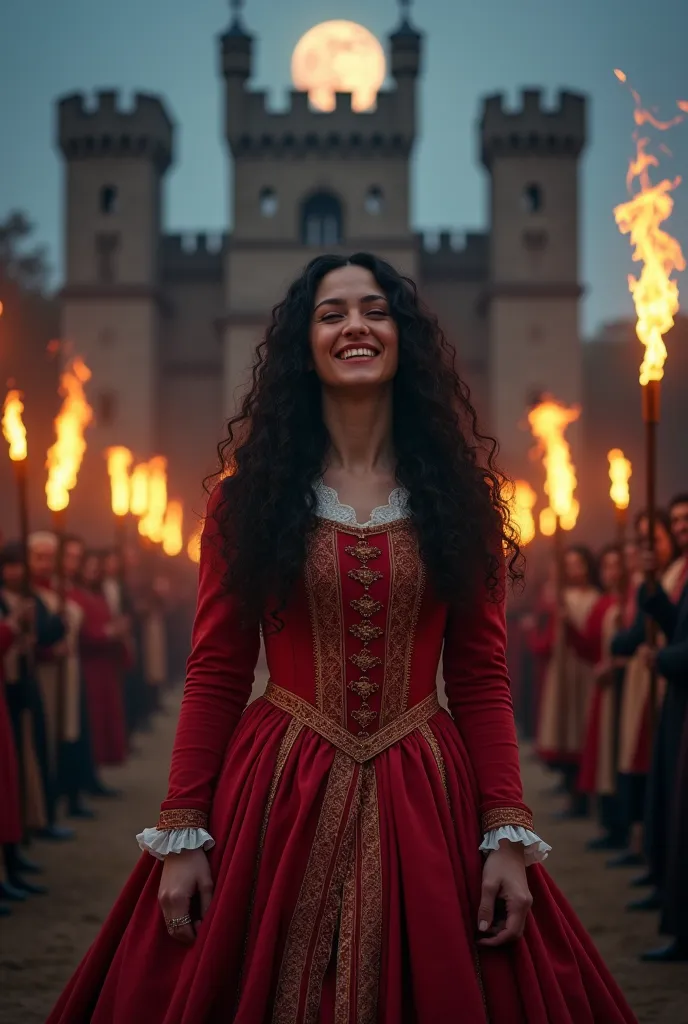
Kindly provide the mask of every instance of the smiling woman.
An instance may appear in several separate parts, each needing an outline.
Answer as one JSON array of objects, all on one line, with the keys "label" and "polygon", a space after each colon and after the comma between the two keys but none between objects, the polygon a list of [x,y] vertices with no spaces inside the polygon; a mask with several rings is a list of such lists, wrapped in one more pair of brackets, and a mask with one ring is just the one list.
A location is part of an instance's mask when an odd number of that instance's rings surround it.
[{"label": "smiling woman", "polygon": [[[419,303],[414,285],[381,259],[362,253],[351,257],[319,256],[309,264],[276,308],[254,366],[253,384],[220,450],[235,471],[213,490],[201,545],[198,610],[168,789],[157,824],[137,836],[144,855],[88,956],[53,1012],[49,1024],[274,1022],[278,1024],[379,1024],[498,1021],[502,1024],[631,1024],[633,1017],[587,936],[540,864],[549,853],[523,800],[505,654],[505,576],[519,577],[519,554],[493,458],[495,443],[484,438],[437,321]],[[264,695],[247,708],[262,631],[271,680]],[[449,712],[439,706],[436,680],[441,659]]]}]

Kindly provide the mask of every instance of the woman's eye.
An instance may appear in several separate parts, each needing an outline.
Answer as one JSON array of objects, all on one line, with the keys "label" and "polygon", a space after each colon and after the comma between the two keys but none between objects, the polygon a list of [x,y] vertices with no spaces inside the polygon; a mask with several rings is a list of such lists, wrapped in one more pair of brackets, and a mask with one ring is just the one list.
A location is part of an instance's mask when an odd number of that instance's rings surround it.
[{"label": "woman's eye", "polygon": [[373,309],[368,312],[368,315],[383,316],[387,316],[387,312],[385,310],[379,309]]}]

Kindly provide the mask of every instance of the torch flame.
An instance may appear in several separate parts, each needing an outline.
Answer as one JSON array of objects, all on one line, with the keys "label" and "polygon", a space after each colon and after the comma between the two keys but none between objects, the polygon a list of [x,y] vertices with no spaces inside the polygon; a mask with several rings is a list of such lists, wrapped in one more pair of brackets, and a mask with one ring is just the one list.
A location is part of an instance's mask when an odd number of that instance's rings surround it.
[{"label": "torch flame", "polygon": [[550,507],[546,507],[541,510],[539,517],[539,525],[540,531],[543,536],[550,537],[555,534],[557,526],[557,518],[552,508]]},{"label": "torch flame", "polygon": [[130,485],[130,512],[137,517],[145,516],[148,506],[149,470],[148,463],[141,463],[136,466],[131,474]]},{"label": "torch flame", "polygon": [[108,471],[111,487],[111,505],[113,513],[120,517],[126,516],[130,508],[131,485],[129,472],[133,459],[132,453],[128,448],[121,446],[115,446],[107,449],[105,453],[107,459]]},{"label": "torch flame", "polygon": [[[570,530],[575,527],[580,509],[579,503],[574,495],[577,483],[574,467],[571,458],[570,447],[564,436],[565,429],[580,417],[579,407],[568,407],[551,398],[546,398],[529,412],[528,420],[532,433],[539,443],[535,453],[542,455],[546,473],[545,490],[553,516],[558,520],[563,529]],[[545,528],[542,532],[546,533],[548,521],[546,516]]]},{"label": "torch flame", "polygon": [[24,407],[21,391],[13,390],[8,391],[4,402],[2,422],[3,434],[9,445],[9,455],[11,460],[17,462],[25,460],[27,456],[27,433],[22,418]]},{"label": "torch flame", "polygon": [[517,533],[519,544],[524,546],[530,543],[535,537],[535,522],[532,511],[537,501],[536,493],[528,482],[523,480],[516,480],[513,484],[513,492],[509,500],[509,504],[512,522]]},{"label": "torch flame", "polygon": [[171,500],[167,506],[162,529],[162,545],[164,553],[172,557],[179,555],[183,547],[183,507],[181,502],[177,500]]},{"label": "torch flame", "polygon": [[76,485],[78,474],[86,447],[83,433],[93,418],[93,411],[85,398],[84,385],[92,375],[84,361],[77,357],[69,363],[60,378],[60,392],[63,396],[62,407],[55,421],[56,441],[47,454],[48,479],[45,487],[48,506],[52,511],[62,511],[69,503],[69,493]]},{"label": "torch flame", "polygon": [[155,456],[148,463],[147,503],[144,516],[139,520],[138,529],[140,534],[155,543],[163,542],[165,513],[167,509],[167,460],[161,456]]},{"label": "torch flame", "polygon": [[608,452],[609,468],[609,476],[611,481],[610,496],[617,509],[628,509],[630,502],[629,480],[632,474],[632,464],[624,455],[623,451],[619,449],[613,449]]},{"label": "torch flame", "polygon": [[200,563],[201,549],[201,539],[203,527],[202,522],[199,522],[196,528],[190,537],[187,544],[187,553],[190,560],[196,564]]},{"label": "torch flame", "polygon": [[[662,379],[667,352],[663,337],[673,325],[679,306],[678,283],[671,276],[673,272],[684,270],[686,264],[679,242],[660,227],[672,214],[674,202],[671,193],[680,183],[681,178],[665,179],[656,184],[651,182],[650,169],[660,166],[657,156],[647,150],[651,140],[639,135],[638,129],[646,123],[663,132],[684,120],[682,113],[667,121],[660,121],[651,112],[644,109],[639,94],[631,88],[635,105],[634,118],[637,128],[633,136],[636,148],[635,155],[630,161],[626,182],[632,198],[614,209],[615,219],[621,233],[628,235],[633,249],[633,260],[643,264],[639,277],[629,274],[628,283],[634,302],[637,318],[636,332],[645,349],[639,376],[641,386]],[[617,78],[626,83],[624,72],[616,71]],[[679,109],[685,110],[682,100],[678,102]]]}]

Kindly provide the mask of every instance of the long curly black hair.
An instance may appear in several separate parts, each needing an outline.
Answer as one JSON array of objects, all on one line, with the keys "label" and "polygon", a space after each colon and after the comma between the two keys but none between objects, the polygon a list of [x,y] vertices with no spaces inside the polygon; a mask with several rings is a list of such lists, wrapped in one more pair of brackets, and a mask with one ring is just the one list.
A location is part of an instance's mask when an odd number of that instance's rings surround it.
[{"label": "long curly black hair", "polygon": [[316,484],[324,469],[330,444],[321,411],[321,387],[310,361],[309,334],[316,292],[324,276],[351,263],[369,270],[387,298],[399,335],[399,368],[393,383],[393,435],[398,483],[408,490],[410,510],[429,577],[438,596],[455,606],[470,604],[482,582],[495,599],[503,593],[505,551],[508,577],[523,578],[517,532],[512,525],[505,479],[495,465],[496,441],[480,433],[468,389],[454,367],[454,353],[435,318],[420,302],[415,284],[382,259],[364,252],[350,256],[324,255],[313,258],[273,311],[269,326],[257,350],[250,387],[237,414],[229,420],[225,439],[217,446],[222,466],[229,471],[220,484],[222,491],[213,513],[219,524],[227,568],[226,584],[240,599],[247,617],[265,614],[271,600],[267,618],[279,623],[279,614],[303,568],[309,537],[316,524]]}]

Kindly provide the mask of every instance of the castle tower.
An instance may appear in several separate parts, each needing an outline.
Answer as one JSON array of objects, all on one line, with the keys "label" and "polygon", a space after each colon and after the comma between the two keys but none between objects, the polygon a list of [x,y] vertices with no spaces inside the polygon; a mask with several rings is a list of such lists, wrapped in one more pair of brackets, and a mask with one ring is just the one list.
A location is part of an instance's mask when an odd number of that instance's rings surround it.
[{"label": "castle tower", "polygon": [[579,403],[582,398],[582,354],[579,327],[579,303],[583,291],[579,276],[579,159],[586,142],[586,100],[581,96],[563,91],[554,110],[545,109],[539,90],[525,90],[519,111],[506,111],[501,94],[486,99],[480,125],[482,162],[490,174],[490,221],[489,328],[490,428],[500,441],[502,465],[512,474],[527,475],[527,451],[532,441],[527,430],[520,430],[528,409],[542,393],[550,393],[567,403]]},{"label": "castle tower", "polygon": [[58,142],[65,161],[65,283],[61,298],[62,335],[85,360],[94,375],[89,395],[97,417],[88,434],[89,454],[102,460],[102,449],[114,443],[128,445],[140,456],[149,456],[158,445],[157,430],[158,350],[161,310],[159,258],[160,247],[162,179],[172,160],[173,126],[160,99],[137,93],[132,110],[120,109],[115,91],[100,91],[94,106],[88,109],[81,93],[61,99],[58,105]]},{"label": "castle tower", "polygon": [[252,72],[253,42],[236,13],[231,27],[220,39],[222,69],[226,85],[226,136],[234,163],[233,230],[226,263],[225,404],[227,414],[235,408],[237,390],[245,381],[260,330],[266,325],[270,310],[300,269],[318,252],[372,250],[385,257],[406,273],[416,274],[416,243],[409,224],[409,160],[416,136],[415,97],[422,38],[405,17],[390,39],[391,71],[396,87],[379,93],[374,111],[354,112],[350,93],[336,94],[336,108],[328,114],[310,109],[307,92],[291,91],[289,110],[274,114],[267,109],[265,93],[251,90],[247,84]]}]

